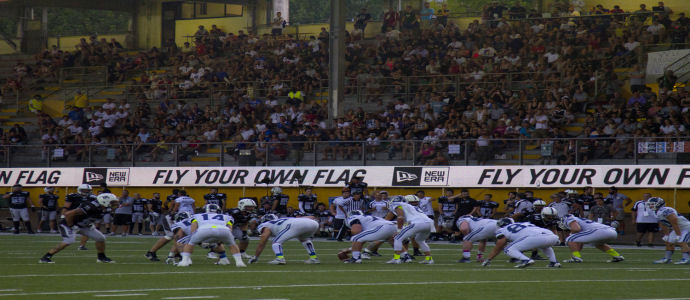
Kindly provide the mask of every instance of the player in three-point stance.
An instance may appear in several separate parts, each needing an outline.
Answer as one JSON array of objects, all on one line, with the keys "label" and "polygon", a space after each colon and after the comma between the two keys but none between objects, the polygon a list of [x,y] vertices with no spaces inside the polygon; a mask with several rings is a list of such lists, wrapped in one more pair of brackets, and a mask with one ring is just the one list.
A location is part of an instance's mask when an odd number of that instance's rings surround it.
[{"label": "player in three-point stance", "polygon": [[393,236],[397,233],[397,227],[395,222],[386,220],[375,216],[365,216],[362,211],[356,210],[351,212],[345,223],[347,227],[349,227],[353,235],[351,238],[352,244],[351,248],[343,250],[338,254],[339,258],[343,259],[347,257],[347,253],[352,253],[352,257],[343,261],[345,263],[356,263],[358,264],[362,262],[362,248],[365,242],[380,242],[391,241]]},{"label": "player in three-point stance", "polygon": [[683,216],[679,215],[676,210],[670,207],[665,207],[665,202],[662,198],[654,197],[647,200],[647,206],[656,212],[656,216],[660,224],[661,223],[664,234],[663,240],[665,241],[666,249],[664,258],[654,261],[655,264],[668,264],[672,262],[671,258],[675,248],[675,244],[681,246],[682,255],[682,259],[674,264],[690,264],[690,248],[687,243],[690,242],[690,221]]},{"label": "player in three-point stance", "polygon": [[294,238],[299,240],[309,254],[309,258],[303,262],[306,264],[319,264],[320,262],[316,254],[312,240],[313,236],[319,229],[319,224],[314,219],[309,217],[287,218],[279,218],[274,214],[266,214],[261,219],[261,223],[257,229],[260,235],[260,240],[255,251],[255,255],[249,262],[250,264],[258,262],[259,257],[263,251],[268,240],[273,235],[272,248],[276,258],[268,262],[269,264],[280,265],[286,264],[283,252],[282,244],[286,241]]},{"label": "player in three-point stance", "polygon": [[403,200],[396,200],[389,205],[389,212],[385,219],[391,220],[397,216],[397,227],[400,232],[394,236],[394,257],[386,263],[393,264],[402,264],[401,256],[407,256],[407,251],[404,250],[403,242],[408,239],[414,239],[418,244],[426,259],[420,262],[422,264],[432,264],[434,263],[429,246],[427,245],[426,241],[430,234],[434,225],[432,220],[427,217],[427,216],[419,207],[410,205],[406,202],[418,202],[417,196],[413,195],[408,195],[402,198],[398,197],[394,198]]},{"label": "player in three-point stance", "polygon": [[521,262],[514,267],[520,268],[524,268],[535,263],[535,261],[521,253],[528,250],[539,249],[548,257],[549,261],[548,267],[556,268],[560,267],[552,246],[559,244],[559,238],[550,230],[538,227],[530,223],[515,223],[513,219],[509,218],[503,218],[497,221],[496,240],[496,244],[492,251],[487,258],[481,265],[485,267],[489,266],[491,262],[499,253],[502,249],[509,256],[517,259]]},{"label": "player in three-point stance", "polygon": [[477,259],[479,262],[483,261],[483,253],[486,247],[487,240],[495,236],[497,228],[496,224],[498,220],[490,219],[485,219],[474,217],[470,215],[459,217],[456,223],[464,237],[463,240],[463,257],[457,262],[462,263],[471,263],[471,252],[473,243],[478,242]]},{"label": "player in three-point stance", "polygon": [[[617,238],[617,233],[615,229],[607,225],[595,222],[591,220],[581,218],[568,214],[562,218],[558,225],[561,229],[570,231],[570,234],[565,241],[572,253],[572,257],[564,262],[573,263],[581,263],[583,260],[580,252],[585,243],[592,243],[598,249],[608,254],[612,257],[608,262],[620,262],[625,259],[614,249],[606,243]],[[549,220],[553,217],[542,214],[545,220]]]}]

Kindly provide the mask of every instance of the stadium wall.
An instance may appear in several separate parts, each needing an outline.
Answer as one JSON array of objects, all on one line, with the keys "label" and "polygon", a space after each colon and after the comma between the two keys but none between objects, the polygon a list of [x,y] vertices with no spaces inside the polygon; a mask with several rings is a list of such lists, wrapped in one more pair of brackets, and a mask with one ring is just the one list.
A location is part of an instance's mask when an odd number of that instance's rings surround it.
[{"label": "stadium wall", "polygon": [[[314,186],[314,191],[322,202],[327,202],[329,197],[339,196],[341,188],[353,177],[361,175],[370,186],[370,191],[387,190],[390,195],[413,193],[420,189],[425,191],[427,196],[438,197],[448,188],[453,188],[457,194],[461,188],[467,188],[474,199],[482,199],[485,194],[492,194],[494,201],[501,203],[509,191],[532,190],[538,198],[548,199],[551,194],[570,188],[580,191],[585,186],[593,186],[596,192],[607,193],[607,187],[614,186],[634,200],[638,200],[647,192],[666,199],[668,204],[685,213],[689,212],[690,191],[685,188],[690,180],[690,168],[674,165],[628,166],[522,166],[450,167],[261,167],[113,168],[26,168],[0,169],[0,192],[8,192],[14,183],[23,184],[36,201],[44,186],[56,186],[63,196],[76,190],[76,186],[84,182],[97,186],[105,182],[116,195],[123,189],[128,189],[132,193],[141,193],[145,199],[157,191],[163,197],[167,196],[173,188],[183,188],[202,205],[204,196],[212,186],[229,195],[230,205],[234,205],[239,198],[246,197],[260,198],[267,194],[270,187],[280,186],[291,199],[290,206],[297,206],[296,198],[304,186]],[[563,174],[566,170],[572,175],[559,177],[566,180],[555,180],[554,174]]]},{"label": "stadium wall", "polygon": [[[648,10],[651,10],[653,6],[657,6],[658,1],[631,1],[609,0],[585,0],[585,5],[586,11],[593,7],[601,3],[603,7],[608,9],[612,9],[614,5],[619,5],[622,10],[632,12],[638,10],[640,4],[646,4]],[[663,0],[665,6],[671,8],[674,12],[675,18],[681,12],[690,13],[690,1],[686,0]]]}]

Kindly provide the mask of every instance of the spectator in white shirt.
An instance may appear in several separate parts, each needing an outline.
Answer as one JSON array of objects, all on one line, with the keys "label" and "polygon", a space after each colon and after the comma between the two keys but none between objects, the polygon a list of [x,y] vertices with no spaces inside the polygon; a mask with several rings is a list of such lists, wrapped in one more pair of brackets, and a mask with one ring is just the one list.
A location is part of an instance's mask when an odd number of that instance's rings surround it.
[{"label": "spectator in white shirt", "polygon": [[73,124],[68,127],[69,132],[73,135],[79,135],[83,132],[83,128],[77,125],[77,124]]}]

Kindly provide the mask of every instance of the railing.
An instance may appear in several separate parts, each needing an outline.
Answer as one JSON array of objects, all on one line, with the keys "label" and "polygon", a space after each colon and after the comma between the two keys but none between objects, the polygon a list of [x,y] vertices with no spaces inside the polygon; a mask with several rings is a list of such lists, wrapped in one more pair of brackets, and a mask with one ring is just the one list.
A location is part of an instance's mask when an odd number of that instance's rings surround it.
[{"label": "railing", "polygon": [[690,52],[682,57],[670,64],[664,68],[664,73],[671,71],[677,76],[679,82],[685,82],[690,81]]},{"label": "railing", "polygon": [[106,86],[109,84],[108,75],[108,70],[107,66],[84,66],[80,67],[64,67],[59,69],[59,81],[60,87],[79,86],[102,85]]},{"label": "railing", "polygon": [[365,141],[317,141],[310,134],[306,140],[271,142],[242,142],[207,143],[192,141],[185,143],[87,144],[49,145],[0,145],[0,163],[6,167],[107,166],[193,166],[197,165],[234,166],[253,166],[257,165],[276,166],[359,165],[423,165],[562,164],[568,165],[589,164],[617,164],[690,163],[690,153],[685,152],[685,144],[690,142],[690,137],[634,137],[630,138],[614,137],[547,139],[523,138],[489,139],[419,140],[383,140],[377,143]]}]

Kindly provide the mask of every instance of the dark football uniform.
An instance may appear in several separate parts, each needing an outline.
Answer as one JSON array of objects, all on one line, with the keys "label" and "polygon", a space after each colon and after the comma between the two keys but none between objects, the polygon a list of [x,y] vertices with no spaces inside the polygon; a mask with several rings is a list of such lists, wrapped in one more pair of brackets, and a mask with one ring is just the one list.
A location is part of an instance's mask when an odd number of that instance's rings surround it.
[{"label": "dark football uniform", "polygon": [[[350,190],[351,194],[353,194],[358,191],[363,193],[367,190],[368,186],[368,184],[364,182],[361,182],[357,183],[351,183],[347,186]],[[364,196],[369,196],[365,194]]]},{"label": "dark football uniform", "polygon": [[541,213],[532,212],[532,213],[526,216],[527,223],[528,222],[541,228],[552,229],[557,224],[556,220],[547,221],[542,217]]},{"label": "dark football uniform", "polygon": [[300,194],[298,197],[299,210],[304,214],[309,215],[314,215],[316,207],[317,200],[317,196],[314,194],[310,195]]},{"label": "dark football uniform", "polygon": [[480,205],[480,212],[481,218],[491,218],[492,211],[495,211],[496,207],[497,209],[499,205],[497,202],[493,201],[489,201],[481,200],[483,201],[479,201]]},{"label": "dark football uniform", "polygon": [[289,200],[289,196],[284,194],[277,194],[279,195],[274,195],[270,196],[271,204],[277,200],[278,204],[275,209],[278,214],[282,215],[286,215],[287,213],[287,208]]},{"label": "dark football uniform", "polygon": [[244,212],[242,211],[238,208],[234,208],[227,211],[226,214],[232,216],[235,222],[232,226],[242,226],[247,224],[251,221],[250,220],[257,217],[257,215],[253,213]]},{"label": "dark football uniform", "polygon": [[73,193],[68,195],[65,199],[65,203],[64,207],[68,210],[76,209],[82,202],[86,202],[93,201],[97,199],[95,195],[85,195],[78,193]]},{"label": "dark football uniform", "polygon": [[41,201],[42,206],[44,211],[56,211],[57,209],[57,202],[59,198],[59,196],[54,194],[41,194],[39,197]]},{"label": "dark football uniform", "polygon": [[223,204],[224,204],[227,198],[227,195],[223,193],[211,193],[204,195],[204,199],[206,202],[206,204],[213,204],[217,205],[221,208],[223,208]]},{"label": "dark football uniform", "polygon": [[23,209],[28,208],[26,204],[28,198],[30,197],[30,193],[25,191],[21,191],[17,192],[11,192],[10,195],[10,202],[9,204],[10,208],[15,209]]}]

